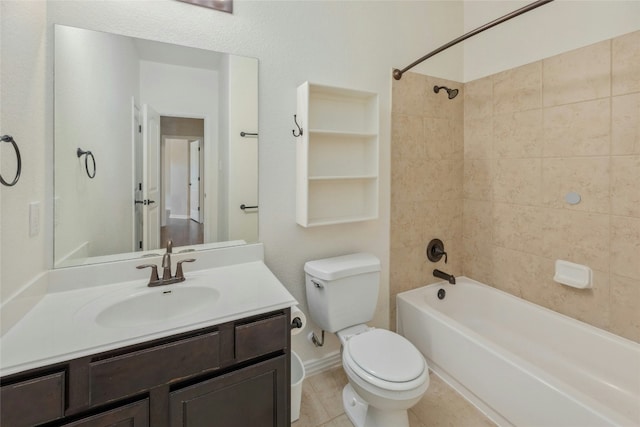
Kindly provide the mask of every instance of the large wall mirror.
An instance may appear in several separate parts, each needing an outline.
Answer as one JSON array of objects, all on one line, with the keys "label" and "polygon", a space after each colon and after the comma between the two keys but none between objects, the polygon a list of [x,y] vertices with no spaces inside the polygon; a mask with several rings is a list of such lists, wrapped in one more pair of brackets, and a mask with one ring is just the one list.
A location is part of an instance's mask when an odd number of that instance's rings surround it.
[{"label": "large wall mirror", "polygon": [[54,159],[54,267],[60,267],[160,254],[171,239],[175,252],[255,242],[258,238],[258,63],[256,59],[65,26],[55,25],[54,105]]}]

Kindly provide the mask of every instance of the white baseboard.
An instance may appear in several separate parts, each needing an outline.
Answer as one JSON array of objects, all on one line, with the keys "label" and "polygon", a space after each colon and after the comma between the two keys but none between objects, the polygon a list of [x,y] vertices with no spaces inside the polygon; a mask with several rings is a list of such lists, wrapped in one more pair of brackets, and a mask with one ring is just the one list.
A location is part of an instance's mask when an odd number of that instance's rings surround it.
[{"label": "white baseboard", "polygon": [[310,376],[342,365],[340,350],[338,350],[327,355],[319,359],[315,359],[304,362],[305,372],[306,376]]},{"label": "white baseboard", "polygon": [[190,217],[189,215],[181,214],[170,214],[170,218],[173,219],[190,219]]}]

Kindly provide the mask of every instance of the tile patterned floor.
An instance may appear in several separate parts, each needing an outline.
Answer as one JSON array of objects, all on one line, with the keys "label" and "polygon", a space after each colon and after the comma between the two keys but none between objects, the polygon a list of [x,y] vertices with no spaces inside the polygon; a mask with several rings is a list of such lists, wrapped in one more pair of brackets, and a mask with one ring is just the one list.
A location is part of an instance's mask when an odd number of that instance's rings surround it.
[{"label": "tile patterned floor", "polygon": [[[429,387],[423,399],[409,411],[410,427],[492,427],[496,425],[486,417],[435,375],[431,374]],[[338,367],[306,378],[303,383],[300,419],[293,423],[291,427],[353,427],[343,410],[342,401],[342,388],[348,383],[347,378],[342,368]]]}]

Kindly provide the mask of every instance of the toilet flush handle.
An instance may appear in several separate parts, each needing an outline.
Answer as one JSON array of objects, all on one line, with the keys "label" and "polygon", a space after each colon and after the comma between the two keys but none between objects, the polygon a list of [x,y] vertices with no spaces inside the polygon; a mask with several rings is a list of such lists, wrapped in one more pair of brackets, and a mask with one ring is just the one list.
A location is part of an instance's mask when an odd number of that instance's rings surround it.
[{"label": "toilet flush handle", "polygon": [[317,281],[313,279],[311,279],[311,281],[314,285],[316,288],[320,289],[324,288],[324,285],[320,282]]}]

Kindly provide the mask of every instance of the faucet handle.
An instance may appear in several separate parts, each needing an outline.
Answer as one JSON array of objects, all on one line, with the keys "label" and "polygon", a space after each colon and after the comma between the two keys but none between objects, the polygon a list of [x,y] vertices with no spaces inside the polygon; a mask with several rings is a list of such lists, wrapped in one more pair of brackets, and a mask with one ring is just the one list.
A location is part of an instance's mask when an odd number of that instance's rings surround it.
[{"label": "faucet handle", "polygon": [[157,265],[153,264],[146,264],[142,265],[139,265],[135,267],[138,269],[150,268],[152,269],[148,285],[153,286],[152,284],[155,283],[159,282],[158,270]]},{"label": "faucet handle", "polygon": [[182,263],[187,262],[194,262],[197,260],[195,259],[191,258],[189,259],[185,259],[177,262],[175,278],[180,280],[181,281],[185,279],[184,276],[182,265]]},{"label": "faucet handle", "polygon": [[438,262],[444,255],[444,262],[447,263],[447,254],[444,250],[444,246],[443,242],[439,239],[432,239],[429,243],[427,247],[426,253],[429,260],[433,262]]}]

